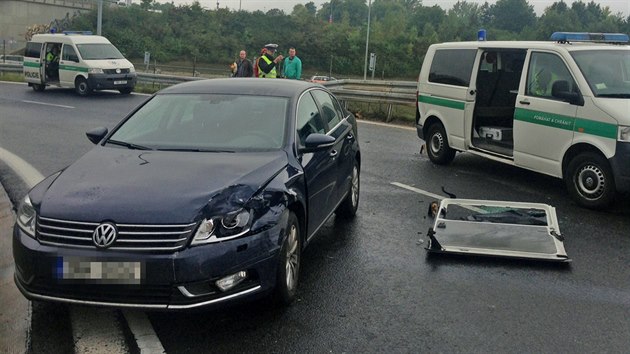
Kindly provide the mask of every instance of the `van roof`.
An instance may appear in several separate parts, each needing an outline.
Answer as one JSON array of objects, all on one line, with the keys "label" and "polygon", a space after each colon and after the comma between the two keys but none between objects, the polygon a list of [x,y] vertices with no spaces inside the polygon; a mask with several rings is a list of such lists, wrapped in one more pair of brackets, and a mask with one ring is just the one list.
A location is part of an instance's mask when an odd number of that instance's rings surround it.
[{"label": "van roof", "polygon": [[49,42],[72,43],[78,44],[85,43],[111,43],[108,39],[102,36],[94,35],[72,34],[55,33],[55,34],[34,34],[31,40],[33,42]]},{"label": "van roof", "polygon": [[561,48],[567,51],[586,50],[584,49],[593,50],[608,50],[613,49],[630,50],[630,45],[609,44],[601,43],[581,42],[561,43],[550,41],[470,41],[468,42],[451,42],[435,44],[437,48],[467,49],[490,48],[530,49],[540,49],[557,50]]}]

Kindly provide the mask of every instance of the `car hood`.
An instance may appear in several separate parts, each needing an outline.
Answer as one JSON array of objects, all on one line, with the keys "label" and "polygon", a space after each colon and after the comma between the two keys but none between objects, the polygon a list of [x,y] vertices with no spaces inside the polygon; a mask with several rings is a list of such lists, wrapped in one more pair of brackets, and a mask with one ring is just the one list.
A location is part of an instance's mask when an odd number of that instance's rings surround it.
[{"label": "car hood", "polygon": [[608,98],[598,97],[593,100],[595,105],[609,115],[614,119],[621,125],[630,125],[630,121],[628,121],[628,112],[630,112],[630,99]]},{"label": "car hood", "polygon": [[63,171],[48,188],[42,197],[39,211],[41,216],[66,220],[94,222],[111,221],[118,223],[159,224],[194,222],[202,212],[217,210],[214,204],[243,203],[250,199],[255,192],[288,164],[285,151],[236,153],[143,151],[98,146]]}]

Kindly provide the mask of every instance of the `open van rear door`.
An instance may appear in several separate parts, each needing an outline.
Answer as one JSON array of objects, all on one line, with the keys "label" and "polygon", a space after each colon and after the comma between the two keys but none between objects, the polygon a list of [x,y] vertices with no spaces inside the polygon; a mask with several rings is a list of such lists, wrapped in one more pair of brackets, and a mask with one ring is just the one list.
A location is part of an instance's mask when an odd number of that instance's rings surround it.
[{"label": "open van rear door", "polygon": [[563,243],[564,238],[560,233],[555,208],[546,204],[477,200],[451,199],[443,199],[435,216],[435,222],[428,234],[429,240],[426,249],[430,252],[464,254],[533,259],[560,262],[566,262],[570,261],[565,251]]}]

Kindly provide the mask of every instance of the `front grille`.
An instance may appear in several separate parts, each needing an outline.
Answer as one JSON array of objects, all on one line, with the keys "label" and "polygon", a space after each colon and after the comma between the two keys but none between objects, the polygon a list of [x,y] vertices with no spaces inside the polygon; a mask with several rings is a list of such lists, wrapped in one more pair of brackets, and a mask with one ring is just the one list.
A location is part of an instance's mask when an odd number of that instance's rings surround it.
[{"label": "front grille", "polygon": [[116,72],[117,69],[103,69],[103,72],[106,74],[126,74],[130,72],[130,69],[128,68],[121,68],[119,73]]},{"label": "front grille", "polygon": [[[118,231],[117,240],[107,249],[130,251],[175,251],[184,247],[196,223],[188,224],[153,225],[131,224],[115,224]],[[41,244],[76,248],[96,248],[92,239],[94,231],[100,223],[72,221],[38,217],[37,222],[37,237]]]}]

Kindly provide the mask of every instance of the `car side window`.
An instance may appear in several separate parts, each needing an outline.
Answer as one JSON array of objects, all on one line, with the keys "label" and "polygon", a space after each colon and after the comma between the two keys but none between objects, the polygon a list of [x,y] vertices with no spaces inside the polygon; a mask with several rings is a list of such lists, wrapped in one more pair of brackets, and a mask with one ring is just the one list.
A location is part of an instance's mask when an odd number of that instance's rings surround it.
[{"label": "car side window", "polygon": [[71,45],[64,45],[62,51],[62,60],[66,60],[78,62],[78,57],[75,50],[74,49]]},{"label": "car side window", "polygon": [[314,133],[319,133],[323,134],[326,133],[325,125],[322,120],[317,106],[311,94],[307,92],[300,98],[297,111],[297,133],[300,145],[304,146],[304,142],[307,136]]},{"label": "car side window", "polygon": [[335,100],[326,92],[321,90],[314,90],[313,94],[315,98],[320,105],[322,116],[324,120],[328,125],[328,128],[331,129],[335,127],[340,122],[342,118],[335,104]]},{"label": "car side window", "polygon": [[530,57],[526,89],[526,95],[536,97],[552,99],[558,99],[552,95],[554,84],[557,88],[561,85],[563,91],[577,92],[577,86],[567,67],[559,56],[549,53],[537,52],[533,52]]}]

